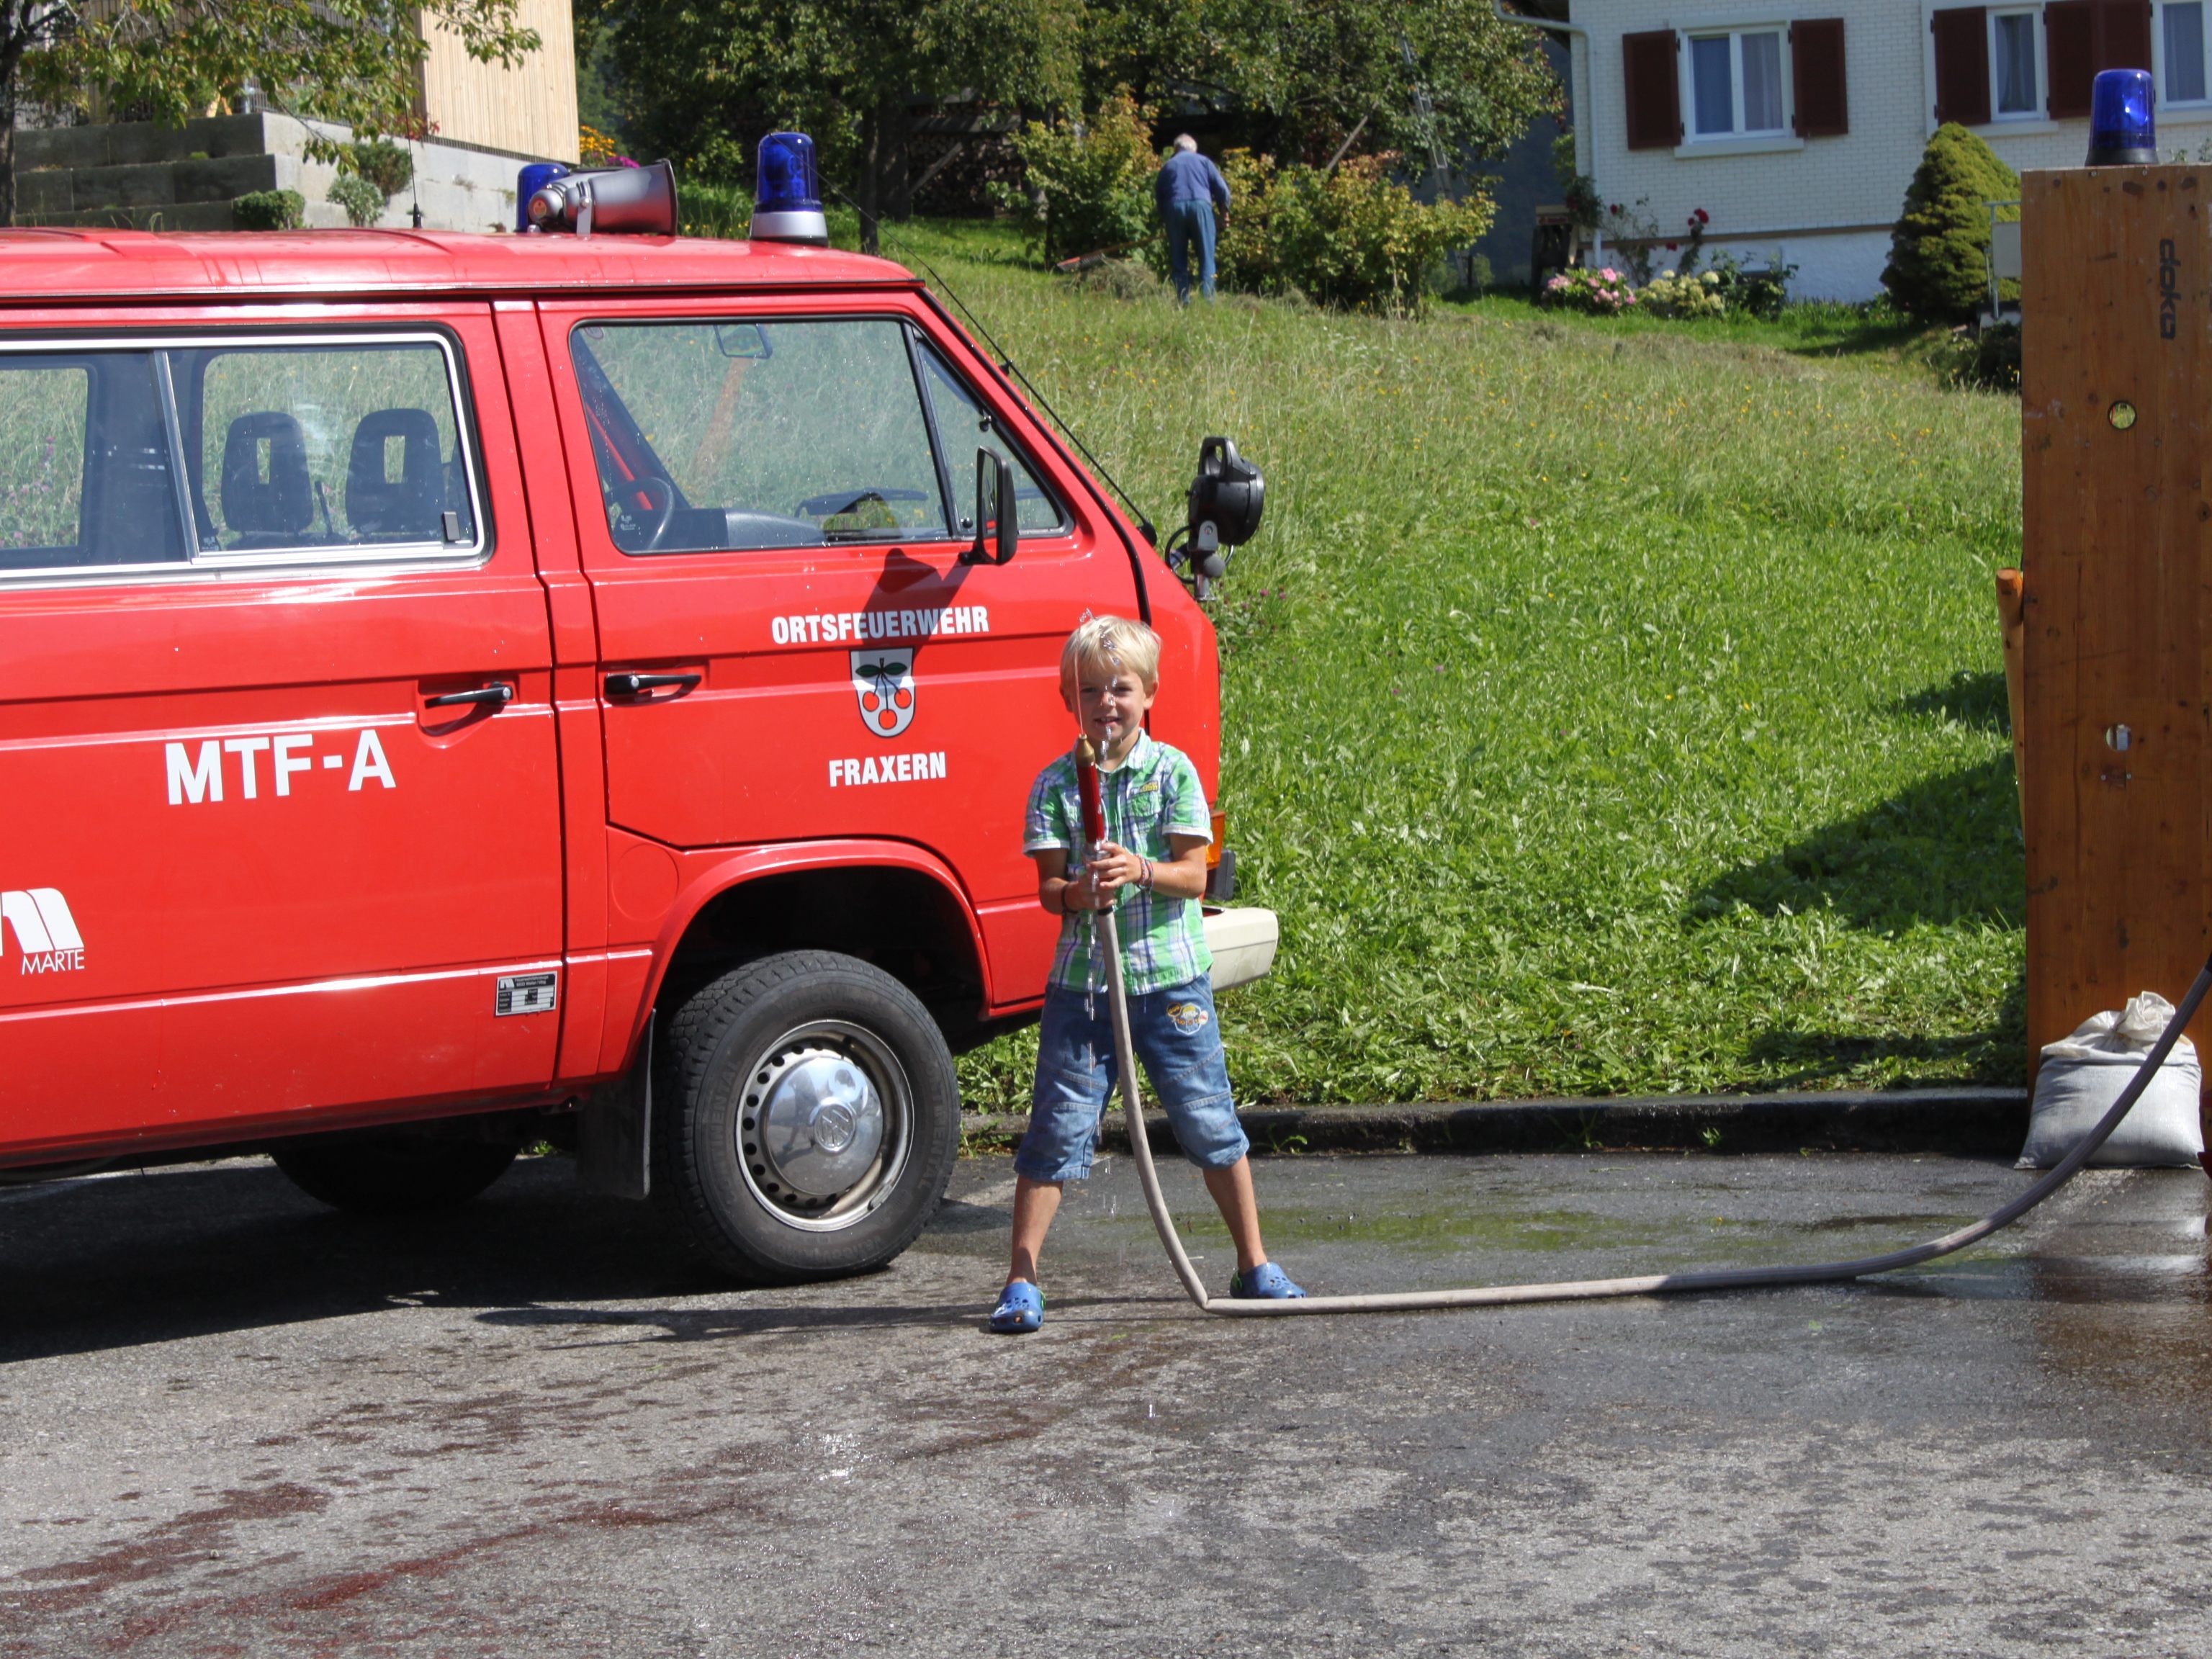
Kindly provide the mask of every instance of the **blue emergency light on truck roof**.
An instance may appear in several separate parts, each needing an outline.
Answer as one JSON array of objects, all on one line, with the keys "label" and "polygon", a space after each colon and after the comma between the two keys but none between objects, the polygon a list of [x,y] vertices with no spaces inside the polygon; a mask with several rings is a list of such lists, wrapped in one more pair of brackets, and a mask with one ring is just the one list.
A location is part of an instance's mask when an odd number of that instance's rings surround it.
[{"label": "blue emergency light on truck roof", "polygon": [[516,195],[516,231],[526,234],[535,228],[529,216],[532,199],[542,187],[554,180],[568,176],[572,170],[564,164],[557,162],[538,162],[524,166],[519,172]]},{"label": "blue emergency light on truck roof", "polygon": [[815,146],[810,136],[799,132],[772,132],[763,137],[757,149],[757,201],[748,233],[749,240],[796,242],[826,246],[829,241],[826,220],[819,198]]}]

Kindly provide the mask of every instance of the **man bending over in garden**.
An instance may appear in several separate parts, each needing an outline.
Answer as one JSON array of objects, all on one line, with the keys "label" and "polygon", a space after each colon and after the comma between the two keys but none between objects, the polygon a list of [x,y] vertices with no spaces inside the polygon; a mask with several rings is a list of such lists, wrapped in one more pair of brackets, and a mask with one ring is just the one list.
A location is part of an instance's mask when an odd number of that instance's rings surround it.
[{"label": "man bending over in garden", "polygon": [[1184,133],[1175,139],[1171,153],[1160,169],[1156,182],[1156,197],[1168,236],[1170,268],[1179,302],[1188,305],[1190,293],[1189,254],[1194,243],[1199,252],[1200,291],[1210,302],[1215,297],[1217,210],[1224,223],[1231,204],[1231,192],[1223,174],[1212,161],[1199,153],[1194,137]]}]

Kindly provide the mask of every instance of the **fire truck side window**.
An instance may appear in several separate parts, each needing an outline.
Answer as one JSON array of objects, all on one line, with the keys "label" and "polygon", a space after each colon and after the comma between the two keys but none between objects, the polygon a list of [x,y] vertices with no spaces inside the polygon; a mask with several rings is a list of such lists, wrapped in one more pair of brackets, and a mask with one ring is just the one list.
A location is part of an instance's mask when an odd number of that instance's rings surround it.
[{"label": "fire truck side window", "polygon": [[572,350],[613,540],[624,552],[646,553],[945,538],[954,534],[903,325],[888,319],[814,321],[698,321],[586,324],[572,334]]},{"label": "fire truck side window", "polygon": [[934,349],[925,344],[918,347],[939,434],[951,478],[957,520],[963,534],[972,534],[976,491],[976,451],[988,449],[1010,460],[1014,471],[1020,533],[1026,535],[1053,533],[1065,527],[1062,511],[975,398]]},{"label": "fire truck side window", "polygon": [[176,561],[185,556],[154,356],[143,351],[62,353],[0,352],[0,570],[75,569]]},{"label": "fire truck side window", "polygon": [[477,517],[447,356],[435,340],[352,340],[196,348],[170,351],[199,549],[203,556],[306,550],[334,551],[416,545],[447,553],[474,550]]}]

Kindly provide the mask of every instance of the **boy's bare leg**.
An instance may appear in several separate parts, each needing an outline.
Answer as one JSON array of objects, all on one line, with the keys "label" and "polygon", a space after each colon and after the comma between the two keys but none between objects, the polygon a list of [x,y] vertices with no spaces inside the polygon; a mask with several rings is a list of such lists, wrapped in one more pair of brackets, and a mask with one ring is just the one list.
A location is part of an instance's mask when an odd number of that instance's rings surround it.
[{"label": "boy's bare leg", "polygon": [[1025,1280],[1033,1284],[1039,1283],[1036,1263],[1044,1239],[1061,1201],[1062,1183],[1036,1181],[1024,1175],[1018,1176],[1012,1218],[1012,1264],[1006,1283]]},{"label": "boy's bare leg", "polygon": [[[1228,1227],[1237,1252],[1238,1273],[1249,1273],[1268,1260],[1261,1238],[1257,1203],[1247,1157],[1227,1168],[1202,1170],[1203,1179]],[[1018,1194],[1015,1236],[1019,1238]]]}]

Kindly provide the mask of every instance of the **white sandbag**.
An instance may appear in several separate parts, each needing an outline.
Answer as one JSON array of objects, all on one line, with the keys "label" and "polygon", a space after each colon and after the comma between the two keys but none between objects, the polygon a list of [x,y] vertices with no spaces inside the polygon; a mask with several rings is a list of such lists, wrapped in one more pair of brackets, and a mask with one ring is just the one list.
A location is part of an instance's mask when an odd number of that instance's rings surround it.
[{"label": "white sandbag", "polygon": [[[2015,1167],[2038,1170],[2056,1164],[2095,1126],[2132,1079],[2175,1011],[2165,999],[2148,991],[2132,999],[2124,1011],[2099,1012],[2065,1039],[2045,1046],[2033,1097],[2028,1139]],[[2120,1125],[2088,1161],[2094,1165],[2113,1167],[2195,1167],[2203,1149],[2199,1113],[2201,1070],[2194,1045],[2185,1036]]]}]

